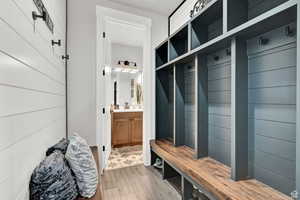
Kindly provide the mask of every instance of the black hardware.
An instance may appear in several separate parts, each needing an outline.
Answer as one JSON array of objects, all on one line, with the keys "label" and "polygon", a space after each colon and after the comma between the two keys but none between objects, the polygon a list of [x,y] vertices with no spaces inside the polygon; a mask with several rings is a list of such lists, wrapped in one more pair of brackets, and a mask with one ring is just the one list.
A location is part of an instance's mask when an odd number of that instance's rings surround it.
[{"label": "black hardware", "polygon": [[106,151],[106,149],[104,145],[102,149],[104,151],[102,152]]},{"label": "black hardware", "polygon": [[291,37],[295,35],[295,30],[293,30],[290,26],[286,26],[288,27],[285,27],[285,32],[286,36],[287,36]]},{"label": "black hardware", "polygon": [[32,16],[33,20],[37,20],[39,18],[43,19],[43,21],[46,21],[46,15],[47,15],[45,11],[42,12],[42,15],[38,15],[37,12],[33,11],[32,14]]},{"label": "black hardware", "polygon": [[103,114],[107,113],[106,112],[105,108],[103,108],[102,111]]},{"label": "black hardware", "polygon": [[104,39],[105,37],[106,39],[106,33],[104,31],[102,35]]},{"label": "black hardware", "polygon": [[227,56],[231,56],[231,50],[230,49],[226,49],[226,54]]},{"label": "black hardware", "polygon": [[219,56],[215,55],[217,56],[214,56],[214,60],[217,61],[219,60]]},{"label": "black hardware", "polygon": [[52,40],[51,42],[52,46],[56,45],[61,46],[61,40],[56,41]]},{"label": "black hardware", "polygon": [[65,60],[69,60],[70,56],[69,58],[69,55],[63,55],[62,58],[63,60],[67,59]]},{"label": "black hardware", "polygon": [[193,10],[190,11],[190,16],[191,18],[194,17],[197,12],[199,12],[199,10],[201,10],[206,6],[207,2],[207,0],[198,0],[194,5]]},{"label": "black hardware", "polygon": [[44,21],[51,32],[54,33],[54,24],[49,14],[42,1],[43,0],[33,0],[33,1],[36,6],[38,10],[41,15],[38,15],[37,12],[33,11],[32,14],[33,19],[36,20],[39,18],[42,18],[43,20]]},{"label": "black hardware", "polygon": [[103,76],[105,76],[105,70],[102,71]]},{"label": "black hardware", "polygon": [[269,39],[268,38],[260,37],[259,40],[259,45],[265,45],[269,43]]},{"label": "black hardware", "polygon": [[118,65],[121,65],[122,62],[125,66],[130,66],[130,64],[134,64],[132,65],[136,67],[137,65],[137,63],[136,62],[128,61],[129,60],[121,61],[122,60],[118,61]]}]

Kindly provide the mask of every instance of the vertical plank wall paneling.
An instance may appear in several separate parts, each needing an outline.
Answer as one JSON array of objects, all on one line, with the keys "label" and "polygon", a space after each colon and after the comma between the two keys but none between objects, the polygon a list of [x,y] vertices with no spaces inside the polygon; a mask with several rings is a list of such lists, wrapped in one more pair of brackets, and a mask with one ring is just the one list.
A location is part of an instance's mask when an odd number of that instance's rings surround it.
[{"label": "vertical plank wall paneling", "polygon": [[[64,137],[66,133],[65,108],[65,72],[64,63],[60,57],[64,54],[65,32],[66,29],[65,24],[66,9],[65,0],[58,0],[44,1],[45,5],[53,20],[55,26],[53,35],[40,19],[34,24],[30,13],[37,10],[32,0],[6,0],[0,2],[0,118],[0,189],[1,199],[14,200],[28,200],[28,186],[30,177],[33,170],[45,156],[46,149]],[[51,39],[57,40],[62,39],[62,47],[51,47]]]},{"label": "vertical plank wall paneling", "polygon": [[[226,54],[226,49],[217,52],[208,56],[207,62],[208,72],[208,91],[209,113],[209,121],[208,119],[209,127],[209,156],[225,164],[226,165],[230,166],[230,156],[231,140],[230,136],[231,130],[231,56]],[[216,61],[215,59],[217,55],[218,59]]]},{"label": "vertical plank wall paneling", "polygon": [[184,66],[184,93],[185,99],[184,112],[185,136],[184,141],[185,144],[193,149],[195,148],[195,136],[196,132],[195,125],[196,121],[195,116],[195,109],[196,111],[195,102],[195,66],[193,62]]},{"label": "vertical plank wall paneling", "polygon": [[[295,189],[296,145],[296,34],[288,37],[285,33],[285,26],[278,29],[274,30],[252,39],[248,40],[248,80],[249,84],[248,97],[249,109],[248,107],[249,117],[249,162],[250,174],[259,180],[289,195]],[[262,36],[269,39],[269,43],[265,45],[259,45],[258,39]],[[295,24],[291,24],[290,27],[295,31]]]}]

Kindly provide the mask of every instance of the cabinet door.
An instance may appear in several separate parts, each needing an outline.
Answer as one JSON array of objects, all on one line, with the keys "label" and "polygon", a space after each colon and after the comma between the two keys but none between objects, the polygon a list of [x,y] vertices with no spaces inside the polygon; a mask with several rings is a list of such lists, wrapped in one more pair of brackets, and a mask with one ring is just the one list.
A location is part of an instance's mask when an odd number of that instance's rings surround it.
[{"label": "cabinet door", "polygon": [[137,144],[135,143],[141,143],[143,140],[143,120],[139,118],[135,118],[131,120],[131,143]]},{"label": "cabinet door", "polygon": [[120,145],[124,145],[130,143],[130,123],[129,119],[115,119],[113,124],[113,132],[112,136],[113,146]]}]

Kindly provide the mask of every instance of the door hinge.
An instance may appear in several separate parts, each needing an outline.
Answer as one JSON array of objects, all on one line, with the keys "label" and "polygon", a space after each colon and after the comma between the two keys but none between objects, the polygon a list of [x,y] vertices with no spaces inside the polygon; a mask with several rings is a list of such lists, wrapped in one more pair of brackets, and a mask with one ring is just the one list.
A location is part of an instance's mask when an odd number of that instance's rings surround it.
[{"label": "door hinge", "polygon": [[102,112],[104,115],[106,111],[105,112],[105,108],[104,109],[103,107]]},{"label": "door hinge", "polygon": [[105,76],[105,70],[102,71],[103,76]]},{"label": "door hinge", "polygon": [[106,149],[105,146],[103,146],[103,153]]},{"label": "door hinge", "polygon": [[104,31],[102,36],[104,37],[102,38],[106,38],[106,33]]}]

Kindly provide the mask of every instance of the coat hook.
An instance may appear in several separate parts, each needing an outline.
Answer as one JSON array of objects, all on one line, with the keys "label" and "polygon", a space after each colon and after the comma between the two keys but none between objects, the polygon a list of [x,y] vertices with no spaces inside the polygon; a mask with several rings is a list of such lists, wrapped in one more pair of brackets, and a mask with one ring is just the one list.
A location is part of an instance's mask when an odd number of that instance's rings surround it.
[{"label": "coat hook", "polygon": [[265,45],[269,43],[269,39],[268,38],[260,37],[259,40],[259,45]]},{"label": "coat hook", "polygon": [[61,46],[61,40],[56,41],[52,40],[51,42],[52,46],[56,45]]},{"label": "coat hook", "polygon": [[288,27],[285,27],[285,32],[286,36],[290,36],[288,37],[294,36],[295,32],[295,30],[293,30],[290,26],[286,26]]},{"label": "coat hook", "polygon": [[37,12],[33,11],[32,13],[32,17],[35,22],[38,18],[40,18],[44,21],[46,21],[46,12],[44,11],[43,10],[42,15],[38,15]]},{"label": "coat hook", "polygon": [[231,56],[231,50],[230,49],[226,49],[226,54],[227,56]]},{"label": "coat hook", "polygon": [[64,60],[69,60],[70,56],[68,55],[63,55],[62,58]]},{"label": "coat hook", "polygon": [[219,56],[215,55],[217,56],[214,56],[214,60],[217,61],[219,60]]}]

